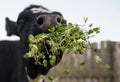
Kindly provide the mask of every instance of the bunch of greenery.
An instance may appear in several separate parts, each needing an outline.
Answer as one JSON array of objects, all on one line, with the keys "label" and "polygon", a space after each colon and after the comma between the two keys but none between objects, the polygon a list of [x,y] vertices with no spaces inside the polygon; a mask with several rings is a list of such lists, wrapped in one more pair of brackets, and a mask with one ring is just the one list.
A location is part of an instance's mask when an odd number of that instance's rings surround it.
[{"label": "bunch of greenery", "polygon": [[[31,35],[30,34],[29,39],[30,45],[29,43],[30,51],[24,56],[27,58],[33,58],[35,59],[35,63],[38,64],[43,65],[45,68],[47,65],[47,60],[45,60],[45,56],[46,56],[45,52],[47,52],[49,55],[50,63],[53,67],[55,65],[56,57],[56,55],[60,53],[60,51],[64,52],[65,50],[69,50],[71,54],[72,53],[79,54],[83,54],[85,49],[89,44],[90,46],[89,39],[90,37],[100,32],[99,28],[97,27],[93,28],[91,23],[89,26],[88,24],[89,29],[84,29],[83,27],[87,26],[85,25],[87,21],[87,19],[84,19],[85,24],[80,26],[81,25],[74,25],[71,23],[70,23],[67,25],[55,26],[51,26],[49,30],[49,33],[45,33],[39,34],[35,36]],[[51,47],[50,50],[51,53],[49,53],[48,48],[47,50],[46,44],[50,46]],[[41,58],[43,59],[43,62],[41,62],[37,61]],[[42,50],[44,49],[45,51]]]}]

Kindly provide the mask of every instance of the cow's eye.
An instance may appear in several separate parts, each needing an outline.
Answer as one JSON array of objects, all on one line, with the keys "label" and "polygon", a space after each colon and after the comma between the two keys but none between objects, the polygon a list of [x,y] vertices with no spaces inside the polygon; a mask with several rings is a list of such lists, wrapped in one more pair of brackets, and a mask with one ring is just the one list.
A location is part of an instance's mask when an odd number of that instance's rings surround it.
[{"label": "cow's eye", "polygon": [[24,21],[24,19],[19,19],[21,20],[18,20],[17,24],[19,25],[23,23]]}]

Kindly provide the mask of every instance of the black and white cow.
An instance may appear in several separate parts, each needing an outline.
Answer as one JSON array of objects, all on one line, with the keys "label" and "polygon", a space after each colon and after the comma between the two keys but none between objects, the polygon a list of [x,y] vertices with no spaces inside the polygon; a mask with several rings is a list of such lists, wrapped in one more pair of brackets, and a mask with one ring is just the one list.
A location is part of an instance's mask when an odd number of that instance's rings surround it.
[{"label": "black and white cow", "polygon": [[[30,34],[35,35],[39,34],[40,33],[48,33],[49,25],[59,25],[66,24],[66,22],[63,17],[61,21],[61,18],[62,14],[58,12],[54,11],[51,11],[41,6],[37,5],[31,5],[23,10],[19,15],[17,22],[14,22],[6,18],[6,29],[9,36],[14,34],[20,37],[20,40],[12,41],[4,41],[6,40],[0,41],[0,82],[28,82],[27,74],[31,79],[35,79],[38,75],[46,75],[48,72],[53,66],[50,65],[49,60],[49,53],[48,55],[46,51],[45,53],[46,53],[45,57],[48,63],[48,65],[49,66],[45,67],[41,65],[35,65],[34,60],[33,58],[25,59],[24,57],[25,53],[29,51],[29,42],[28,37]],[[57,58],[56,63],[57,65],[59,63],[62,57],[62,51],[61,54],[57,54]],[[39,61],[44,61],[40,59]],[[50,49],[49,45],[48,48],[49,49]]]}]

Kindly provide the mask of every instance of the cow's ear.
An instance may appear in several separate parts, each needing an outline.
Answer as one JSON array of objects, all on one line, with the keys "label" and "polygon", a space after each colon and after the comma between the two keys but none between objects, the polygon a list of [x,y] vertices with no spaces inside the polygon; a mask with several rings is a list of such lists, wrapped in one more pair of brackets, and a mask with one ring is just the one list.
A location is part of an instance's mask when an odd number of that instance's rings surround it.
[{"label": "cow's ear", "polygon": [[6,18],[6,27],[7,35],[9,36],[14,35],[19,36],[18,30],[18,26],[17,23],[11,20],[7,17]]}]

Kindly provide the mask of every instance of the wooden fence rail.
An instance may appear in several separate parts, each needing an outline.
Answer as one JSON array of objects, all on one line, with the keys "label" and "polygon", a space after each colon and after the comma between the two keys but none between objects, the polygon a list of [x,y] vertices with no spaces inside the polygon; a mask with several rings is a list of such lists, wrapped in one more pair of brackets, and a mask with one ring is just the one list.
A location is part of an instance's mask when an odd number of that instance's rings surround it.
[{"label": "wooden fence rail", "polygon": [[[78,55],[78,56],[65,53],[63,56],[63,58],[60,64],[55,67],[50,71],[48,75],[51,75],[55,77],[55,82],[120,82],[120,43],[118,42],[107,41],[103,41],[100,43],[93,43],[92,45],[95,50],[94,51],[90,49],[86,49],[86,54],[84,55]],[[94,59],[96,55],[101,56],[99,57],[103,60],[102,61],[100,64],[96,64]],[[70,72],[71,72],[70,74],[66,75],[63,73],[64,68],[70,68]],[[109,70],[105,71],[104,68],[106,64],[110,65],[112,67]],[[84,66],[80,66],[80,63],[84,61],[85,59],[86,65]],[[45,82],[50,82],[46,80]]]}]

